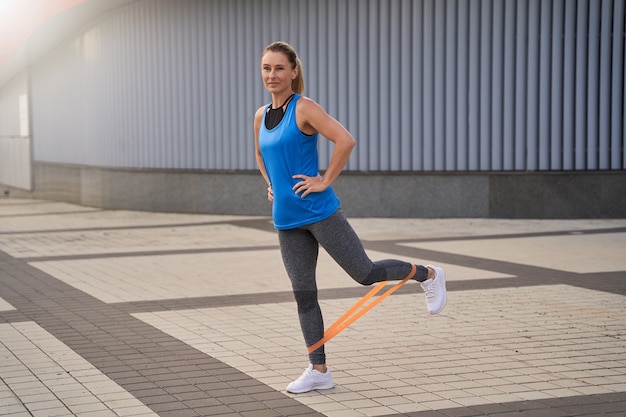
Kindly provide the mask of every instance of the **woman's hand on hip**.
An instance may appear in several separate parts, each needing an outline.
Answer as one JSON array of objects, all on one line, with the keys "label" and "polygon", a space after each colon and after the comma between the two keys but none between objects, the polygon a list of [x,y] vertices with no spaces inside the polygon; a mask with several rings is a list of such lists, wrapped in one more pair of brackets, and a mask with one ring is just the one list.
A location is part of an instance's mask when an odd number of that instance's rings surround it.
[{"label": "woman's hand on hip", "polygon": [[267,197],[270,202],[272,202],[274,201],[273,192],[271,185],[269,185],[267,189]]},{"label": "woman's hand on hip", "polygon": [[307,176],[302,174],[298,174],[293,176],[292,178],[302,180],[297,183],[292,188],[300,197],[304,198],[309,194],[315,192],[321,192],[325,191],[329,186],[324,182],[323,177],[319,175],[314,177]]}]

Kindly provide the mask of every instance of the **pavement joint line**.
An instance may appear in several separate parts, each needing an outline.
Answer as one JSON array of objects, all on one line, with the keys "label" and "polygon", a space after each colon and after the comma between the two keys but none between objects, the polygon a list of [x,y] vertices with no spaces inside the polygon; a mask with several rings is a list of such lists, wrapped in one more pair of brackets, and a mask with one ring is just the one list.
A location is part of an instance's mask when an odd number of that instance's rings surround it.
[{"label": "pavement joint line", "polygon": [[[182,228],[208,226],[227,225],[233,225],[243,227],[252,227],[261,230],[267,230],[274,231],[269,218],[263,218],[259,220],[222,220],[198,222],[187,222],[181,223],[175,222],[159,224],[153,224],[126,226],[91,227],[87,228],[55,229],[40,229],[13,231],[0,231],[0,235],[20,235],[48,233],[62,234],[65,233],[77,233],[105,231],[139,230],[154,229]],[[95,210],[93,211],[83,211],[68,213],[69,215],[80,213],[98,213],[102,210]],[[29,215],[12,215],[6,217],[23,217]],[[36,215],[50,215],[45,212]],[[57,214],[67,214],[65,212]],[[265,223],[270,225],[266,227]],[[4,217],[0,214],[0,218]],[[260,225],[255,224],[260,223]]]},{"label": "pavement joint line", "polygon": [[166,250],[116,252],[86,254],[47,256],[19,258],[28,263],[73,260],[82,260],[97,259],[116,258],[139,257],[162,256],[172,255],[193,254],[223,253],[242,252],[270,250],[279,250],[278,246],[274,245],[269,245],[265,246],[245,247],[210,248],[194,249]]},{"label": "pavement joint line", "polygon": [[0,214],[0,219],[5,218],[13,218],[32,217],[36,217],[56,215],[72,215],[90,213],[95,213],[103,211],[99,209],[87,209],[85,210],[68,211],[58,212],[32,213],[28,213],[12,214],[4,215]]}]

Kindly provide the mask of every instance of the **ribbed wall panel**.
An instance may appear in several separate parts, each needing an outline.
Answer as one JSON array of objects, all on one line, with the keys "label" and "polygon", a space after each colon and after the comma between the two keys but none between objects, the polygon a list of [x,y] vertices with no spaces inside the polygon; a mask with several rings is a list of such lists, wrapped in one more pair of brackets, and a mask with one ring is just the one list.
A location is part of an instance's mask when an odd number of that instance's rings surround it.
[{"label": "ribbed wall panel", "polygon": [[[411,171],[622,170],[626,165],[624,121],[626,117],[624,71],[624,0],[185,0],[144,0],[102,16],[32,69],[34,159],[40,161],[129,168],[255,170],[252,117],[257,108],[270,100],[260,79],[259,62],[263,46],[279,38],[295,45],[303,60],[307,94],[318,101],[353,132],[358,144],[347,166],[350,171]],[[323,166],[329,160],[333,147],[324,140],[319,147]]]},{"label": "ribbed wall panel", "polygon": [[31,147],[30,124],[28,116],[28,73],[23,72],[0,89],[0,184],[28,190],[32,189],[31,164]]}]

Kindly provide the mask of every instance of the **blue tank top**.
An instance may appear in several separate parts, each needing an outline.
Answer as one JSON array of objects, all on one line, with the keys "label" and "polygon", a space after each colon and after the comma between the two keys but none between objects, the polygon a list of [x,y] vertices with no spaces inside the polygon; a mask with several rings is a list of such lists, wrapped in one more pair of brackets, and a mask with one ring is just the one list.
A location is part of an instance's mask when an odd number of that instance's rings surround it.
[{"label": "blue tank top", "polygon": [[318,149],[317,151],[318,134],[306,135],[299,130],[296,122],[295,111],[297,102],[301,96],[296,94],[293,99],[289,102],[283,118],[277,126],[268,130],[265,124],[266,111],[264,112],[259,134],[259,145],[264,164],[272,187],[274,198],[272,213],[275,228],[279,230],[287,230],[314,223],[325,219],[336,212],[341,204],[331,187],[320,193],[312,193],[303,198],[291,188],[301,179],[293,179],[292,175],[303,174],[309,176],[319,176]]}]

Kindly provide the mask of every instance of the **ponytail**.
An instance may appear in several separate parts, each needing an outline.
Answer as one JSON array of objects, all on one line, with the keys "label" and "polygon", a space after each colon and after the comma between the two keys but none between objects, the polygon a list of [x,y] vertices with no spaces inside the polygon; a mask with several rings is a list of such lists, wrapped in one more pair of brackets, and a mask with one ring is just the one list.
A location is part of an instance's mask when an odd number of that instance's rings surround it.
[{"label": "ponytail", "polygon": [[303,73],[302,64],[299,58],[297,56],[296,58],[296,67],[298,71],[296,76],[292,81],[291,85],[294,92],[301,95],[304,91],[304,80]]}]

